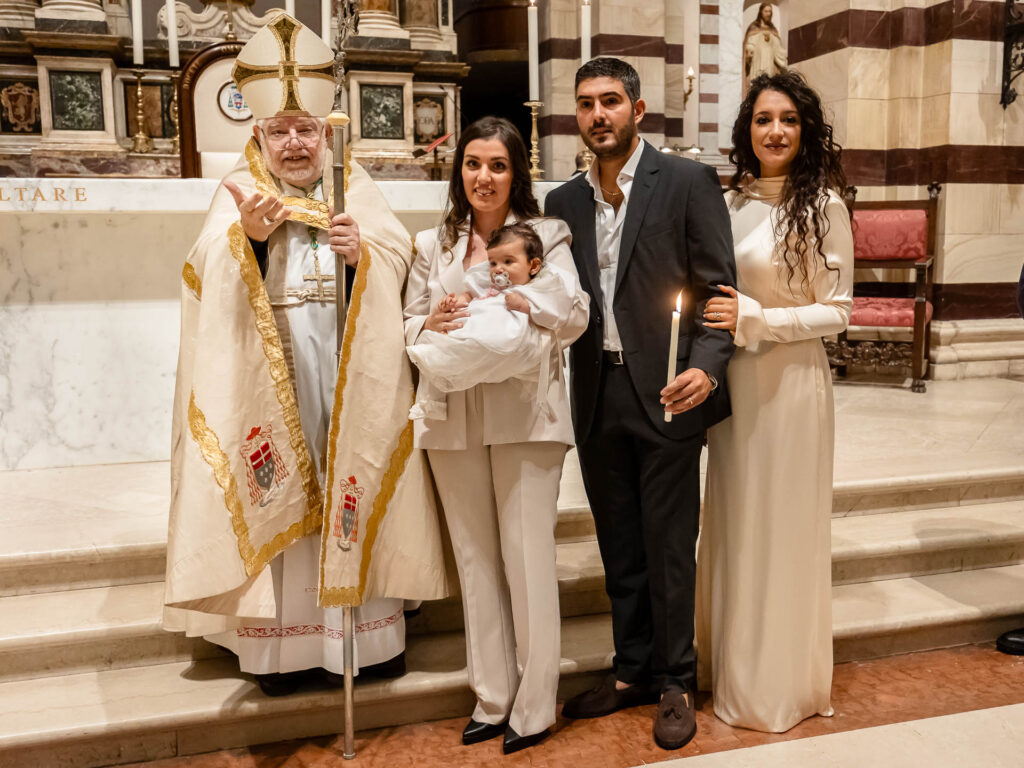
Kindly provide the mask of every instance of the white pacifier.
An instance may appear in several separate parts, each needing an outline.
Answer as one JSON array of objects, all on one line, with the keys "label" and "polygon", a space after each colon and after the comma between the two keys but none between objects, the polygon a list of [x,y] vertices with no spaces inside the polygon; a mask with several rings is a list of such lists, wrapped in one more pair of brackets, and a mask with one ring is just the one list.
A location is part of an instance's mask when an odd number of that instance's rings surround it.
[{"label": "white pacifier", "polygon": [[508,273],[503,271],[500,271],[492,274],[492,282],[497,288],[502,289],[507,288],[510,284],[510,279]]}]

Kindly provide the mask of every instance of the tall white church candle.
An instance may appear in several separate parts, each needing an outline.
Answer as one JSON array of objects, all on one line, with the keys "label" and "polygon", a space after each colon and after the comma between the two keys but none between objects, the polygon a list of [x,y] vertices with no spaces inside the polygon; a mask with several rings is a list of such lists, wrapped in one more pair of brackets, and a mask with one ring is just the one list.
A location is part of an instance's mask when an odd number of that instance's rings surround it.
[{"label": "tall white church candle", "polygon": [[536,6],[536,0],[530,0],[530,4],[527,9],[528,17],[528,41],[529,63],[529,100],[534,101],[539,101],[539,54],[538,31],[538,10]]},{"label": "tall white church candle", "polygon": [[591,7],[590,0],[583,0],[583,4],[581,10],[581,64],[585,63],[591,59]]},{"label": "tall white church candle", "polygon": [[169,63],[171,68],[178,68],[180,64],[179,59],[176,11],[176,7],[175,0],[166,0],[167,24],[167,40],[169,55]]},{"label": "tall white church candle", "polygon": [[144,61],[143,46],[142,5],[141,0],[132,0],[131,11],[133,62],[136,66],[142,65]]},{"label": "tall white church candle", "polygon": [[[676,307],[672,314],[669,352],[667,370],[667,385],[672,384],[676,377],[679,326],[680,326],[682,292],[677,297]],[[664,417],[666,422],[672,422],[672,413],[666,412]]]}]

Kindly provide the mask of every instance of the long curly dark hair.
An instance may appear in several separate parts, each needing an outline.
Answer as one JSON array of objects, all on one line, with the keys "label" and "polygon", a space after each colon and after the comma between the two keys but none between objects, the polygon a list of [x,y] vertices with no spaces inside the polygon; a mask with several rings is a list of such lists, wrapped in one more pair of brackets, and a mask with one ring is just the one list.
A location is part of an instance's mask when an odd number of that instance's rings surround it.
[{"label": "long curly dark hair", "polygon": [[790,281],[798,273],[804,288],[809,282],[808,259],[816,254],[828,269],[823,250],[823,241],[829,230],[829,223],[823,211],[829,189],[841,194],[847,184],[841,161],[842,148],[834,139],[832,126],[825,120],[820,98],[798,72],[788,70],[774,75],[762,74],[752,81],[748,92],[740,107],[732,132],[733,149],[728,156],[737,169],[730,181],[730,188],[736,190],[760,176],[761,168],[752,146],[751,131],[755,103],[763,91],[775,91],[788,96],[797,108],[801,129],[798,151],[790,167],[774,217],[775,235],[781,246]]},{"label": "long curly dark hair", "polygon": [[450,254],[471,214],[471,207],[463,186],[462,171],[466,147],[472,140],[498,138],[508,150],[512,174],[512,182],[510,192],[510,211],[520,220],[541,217],[541,210],[532,190],[529,160],[525,144],[517,128],[508,119],[489,116],[477,120],[463,131],[455,151],[449,187],[448,202],[442,224],[442,249]]}]

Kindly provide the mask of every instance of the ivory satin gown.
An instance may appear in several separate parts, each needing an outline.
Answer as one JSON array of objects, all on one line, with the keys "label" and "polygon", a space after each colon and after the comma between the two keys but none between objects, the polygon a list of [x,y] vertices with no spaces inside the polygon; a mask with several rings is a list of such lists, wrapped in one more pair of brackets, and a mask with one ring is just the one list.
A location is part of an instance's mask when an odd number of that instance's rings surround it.
[{"label": "ivory satin gown", "polygon": [[823,244],[827,267],[816,253],[809,257],[809,284],[802,285],[799,273],[787,281],[787,269],[777,252],[771,216],[786,177],[758,179],[742,193],[728,192],[740,296],[735,352],[727,372],[733,416],[708,430],[709,458],[698,561],[697,632],[702,688],[707,686],[709,669],[715,714],[730,725],[782,733],[813,714],[829,715],[832,662],[830,521],[832,507],[834,412],[831,376],[821,337],[846,328],[852,306],[853,246],[848,212],[839,197],[831,193],[824,207],[830,227]]}]

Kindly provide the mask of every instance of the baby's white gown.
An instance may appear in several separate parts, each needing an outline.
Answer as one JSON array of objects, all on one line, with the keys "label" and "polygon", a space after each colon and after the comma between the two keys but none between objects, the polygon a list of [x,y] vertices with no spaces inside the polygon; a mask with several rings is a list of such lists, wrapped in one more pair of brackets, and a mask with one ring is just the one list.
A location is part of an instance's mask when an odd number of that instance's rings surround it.
[{"label": "baby's white gown", "polygon": [[[492,287],[487,262],[481,262],[465,272],[464,290],[474,296],[467,309],[470,313],[461,328],[445,334],[424,330],[413,345],[407,347],[408,355],[429,385],[420,387],[417,401],[410,413],[411,418],[446,419],[444,393],[466,390],[482,383],[496,383],[515,378],[525,385],[547,380],[546,372],[541,370],[559,348],[552,332],[535,324],[526,313],[509,310],[506,306],[506,293],[517,292],[529,303],[532,317],[539,321],[567,316],[572,307],[575,295],[572,276],[555,266],[547,263],[528,284],[510,286],[493,296],[485,296]],[[537,387],[523,386],[523,398],[536,397]]]}]

